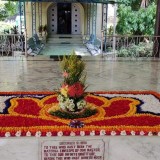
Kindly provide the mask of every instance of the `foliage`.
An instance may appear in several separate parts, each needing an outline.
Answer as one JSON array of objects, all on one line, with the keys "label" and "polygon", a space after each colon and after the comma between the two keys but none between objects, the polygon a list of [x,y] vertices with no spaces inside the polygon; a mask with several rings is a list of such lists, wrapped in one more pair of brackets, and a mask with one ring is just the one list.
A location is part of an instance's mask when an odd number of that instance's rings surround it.
[{"label": "foliage", "polygon": [[18,34],[18,26],[13,26],[11,29],[11,33],[14,34]]},{"label": "foliage", "polygon": [[97,112],[97,110],[95,109],[86,108],[84,111],[84,112],[76,114],[72,114],[68,112],[65,112],[61,110],[53,111],[50,112],[51,115],[66,119],[71,119],[84,118],[89,117],[96,114]]},{"label": "foliage", "polygon": [[123,47],[118,51],[117,56],[120,57],[150,57],[152,56],[153,48],[153,42],[147,42],[149,43],[144,42],[140,42],[140,43],[136,45],[137,44],[132,44],[127,48]]},{"label": "foliage", "polygon": [[43,28],[44,33],[45,32],[46,35],[47,31],[47,25],[44,25]]},{"label": "foliage", "polygon": [[17,11],[18,7],[18,3],[9,1],[6,3],[5,2],[5,7],[7,10],[8,17],[9,16],[11,16],[15,14],[16,12],[17,14],[18,9]]},{"label": "foliage", "polygon": [[7,16],[6,15],[5,5],[2,3],[0,3],[0,20],[4,20]]},{"label": "foliage", "polygon": [[14,2],[8,1],[6,2],[1,2],[0,5],[0,21],[6,20],[5,19],[5,18],[15,15],[18,11],[18,2]]},{"label": "foliage", "polygon": [[137,11],[132,10],[132,7],[130,6],[120,5],[117,11],[118,15],[118,21],[117,25],[116,30],[118,34],[125,34],[142,35],[153,35],[154,33],[154,27],[156,15],[156,7],[155,3],[151,3],[147,8],[141,8]]},{"label": "foliage", "polygon": [[41,33],[43,32],[43,25],[40,25],[38,28],[38,32]]},{"label": "foliage", "polygon": [[114,28],[112,27],[114,26],[110,26],[107,30],[107,35],[113,35]]},{"label": "foliage", "polygon": [[[133,9],[132,10],[136,11],[140,9],[141,4],[143,0],[119,0],[117,1],[121,4],[127,5],[125,6],[129,6]],[[149,0],[150,3],[153,3],[151,2],[157,3],[157,0]],[[146,1],[147,1],[148,0],[146,0]]]},{"label": "foliage", "polygon": [[46,33],[45,34],[46,36],[47,32],[47,25],[43,25],[45,26],[41,25],[38,27],[38,31],[42,37],[42,32]]},{"label": "foliage", "polygon": [[86,77],[85,70],[85,65],[84,61],[77,56],[76,55],[74,51],[72,54],[66,57],[65,55],[63,58],[63,59],[60,64],[63,73],[64,81],[60,89],[60,92],[58,96],[59,105],[62,110],[72,112],[76,112],[81,110],[85,108],[86,106],[86,102],[84,98],[85,94],[84,92],[86,88],[85,87],[85,81]]},{"label": "foliage", "polygon": [[85,82],[86,77],[85,70],[85,65],[84,61],[77,57],[74,51],[70,56],[66,57],[65,55],[63,58],[63,59],[60,64],[61,66],[62,72],[63,70],[64,80],[64,84],[72,85],[76,83],[77,82],[81,82],[83,85]]},{"label": "foliage", "polygon": [[1,25],[0,29],[0,33],[2,33],[7,32],[5,33],[9,32],[9,31],[13,26],[13,24],[12,23],[8,23],[3,21],[0,21],[0,27]]},{"label": "foliage", "polygon": [[141,0],[120,0],[117,2],[119,2],[127,6],[129,6],[133,9],[131,10],[138,10],[140,6]]},{"label": "foliage", "polygon": [[11,23],[0,21],[0,27],[1,25],[0,29],[0,33],[7,34],[18,34],[18,26],[14,25],[14,23]]}]

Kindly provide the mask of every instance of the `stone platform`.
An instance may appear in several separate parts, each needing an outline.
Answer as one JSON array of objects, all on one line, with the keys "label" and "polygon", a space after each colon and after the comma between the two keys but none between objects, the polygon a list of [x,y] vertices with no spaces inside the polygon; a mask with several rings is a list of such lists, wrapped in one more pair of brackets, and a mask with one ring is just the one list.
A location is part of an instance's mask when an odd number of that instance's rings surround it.
[{"label": "stone platform", "polygon": [[[32,137],[26,138],[28,137],[22,138],[24,137],[18,138],[0,138],[0,159],[3,160],[66,160],[69,156],[68,160],[75,160],[78,154],[79,160],[83,159],[86,160],[88,159],[93,160],[97,159],[104,160],[159,160],[160,154],[160,148],[159,137],[147,137],[133,136],[135,137],[128,136],[122,137],[124,136],[110,136],[106,137],[102,136],[100,137],[95,136],[91,137],[66,137],[38,138]],[[80,153],[75,152],[77,145],[73,145],[71,146],[75,146],[74,152],[63,152],[62,149],[53,149],[56,145],[58,147],[63,145],[64,147],[64,142],[72,142],[72,144],[76,144],[77,142],[80,144],[78,149],[83,151],[79,152]],[[53,146],[51,151],[47,151],[46,147],[51,147],[49,146]],[[88,148],[89,149],[86,154],[85,150]],[[65,156],[64,157],[65,153],[69,153],[70,154]],[[67,143],[66,147],[71,145]],[[51,154],[56,156],[50,157]],[[47,154],[43,155],[48,152],[48,157]]]},{"label": "stone platform", "polygon": [[[41,160],[41,146],[42,142],[48,140],[52,141],[55,140],[59,141],[70,140],[80,140],[101,139],[105,138],[106,142],[105,145],[106,149],[105,150],[106,156],[104,160],[159,160],[160,154],[160,145],[159,143],[160,137],[156,136],[142,136],[89,136],[83,137],[79,136],[73,137],[49,137],[51,138],[43,137],[16,137],[0,138],[0,160]],[[104,57],[105,58],[95,57],[87,57],[85,58],[87,65],[87,83],[89,84],[88,91],[105,90],[105,91],[122,90],[152,90],[160,92],[160,76],[159,65],[160,60],[158,59],[153,60],[148,58],[142,59],[127,59],[125,58],[113,60],[108,60]],[[59,68],[59,62],[56,62],[49,58],[43,57],[44,56],[38,57],[30,57],[22,59],[23,58],[3,57],[0,58],[0,91],[44,91],[42,90],[52,91],[58,88],[59,84],[62,79]]]}]

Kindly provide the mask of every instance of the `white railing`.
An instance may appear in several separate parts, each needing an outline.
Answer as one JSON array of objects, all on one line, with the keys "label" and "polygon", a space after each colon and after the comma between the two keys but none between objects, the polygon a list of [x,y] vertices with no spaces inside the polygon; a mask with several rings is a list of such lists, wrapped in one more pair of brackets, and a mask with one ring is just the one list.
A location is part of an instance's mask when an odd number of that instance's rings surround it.
[{"label": "white railing", "polygon": [[25,34],[0,34],[0,56],[13,56],[22,55],[26,55],[27,49],[26,40],[27,42],[26,37],[26,31]]},{"label": "white railing", "polygon": [[103,36],[103,32],[102,34],[101,43],[101,52],[102,56],[112,55],[116,57],[137,57],[135,58],[142,57],[154,57],[158,55],[160,57],[158,49],[159,49],[160,41],[160,36],[130,36],[126,35],[122,36],[123,35],[109,36]]}]

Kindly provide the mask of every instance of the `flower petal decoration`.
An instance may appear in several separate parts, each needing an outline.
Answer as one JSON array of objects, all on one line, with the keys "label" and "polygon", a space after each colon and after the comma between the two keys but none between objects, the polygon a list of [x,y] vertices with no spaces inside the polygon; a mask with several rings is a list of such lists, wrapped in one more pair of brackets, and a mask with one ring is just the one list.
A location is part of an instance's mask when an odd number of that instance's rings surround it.
[{"label": "flower petal decoration", "polygon": [[[152,91],[130,91],[124,92],[94,92],[86,93],[86,99],[87,105],[91,108],[96,108],[97,112],[95,115],[90,116],[86,118],[79,118],[72,121],[68,119],[61,118],[48,114],[48,112],[51,108],[56,110],[58,107],[57,93],[53,92],[0,92],[1,102],[7,105],[3,105],[5,112],[0,113],[0,136],[3,137],[16,136],[14,137],[25,136],[34,136],[38,137],[43,136],[91,136],[98,135],[102,136],[109,135],[128,135],[135,136],[139,135],[144,136],[160,136],[160,109],[154,106],[160,106],[160,94]],[[3,98],[5,97],[10,97],[9,98]],[[149,100],[146,98],[149,97]]]},{"label": "flower petal decoration", "polygon": [[[63,73],[63,77],[64,79],[61,85],[58,98],[60,109],[61,110],[71,112],[77,112],[84,109],[86,106],[82,102],[81,100],[85,101],[84,98],[85,96],[84,92],[86,88],[85,83],[86,78],[85,67],[86,66],[84,61],[82,59],[78,58],[74,50],[72,54],[67,56],[63,56],[63,58],[61,62],[60,63],[61,68]],[[60,117],[63,118],[63,117],[64,116]]]},{"label": "flower petal decoration", "polygon": [[79,83],[81,82],[77,82],[72,85],[68,86],[68,93],[70,97],[74,97],[78,98],[81,97],[84,93],[84,88],[83,84]]},{"label": "flower petal decoration", "polygon": [[52,133],[51,132],[47,132],[46,135],[47,137],[51,137],[52,135]]},{"label": "flower petal decoration", "polygon": [[41,111],[41,107],[39,106],[39,102],[40,100],[33,98],[29,98],[30,97],[26,98],[13,98],[10,100],[12,107],[9,108],[8,111],[10,113],[13,115],[14,114],[29,115],[38,116],[39,114],[40,109]]},{"label": "flower petal decoration", "polygon": [[27,137],[30,137],[31,136],[31,132],[29,131],[27,131],[26,134]]},{"label": "flower petal decoration", "polygon": [[71,120],[69,124],[70,127],[75,128],[82,128],[84,125],[85,124],[81,121],[77,120]]},{"label": "flower petal decoration", "polygon": [[6,132],[5,135],[5,137],[10,137],[11,136],[10,132]]}]

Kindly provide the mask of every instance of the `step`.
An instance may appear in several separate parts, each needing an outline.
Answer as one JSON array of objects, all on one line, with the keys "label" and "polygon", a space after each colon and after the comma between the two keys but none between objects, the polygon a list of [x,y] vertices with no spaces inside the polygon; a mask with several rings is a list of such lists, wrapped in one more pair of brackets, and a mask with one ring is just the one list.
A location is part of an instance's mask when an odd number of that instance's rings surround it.
[{"label": "step", "polygon": [[78,38],[72,38],[74,39],[70,38],[72,39],[64,38],[60,39],[62,38],[58,39],[60,38],[48,38],[47,43],[51,43],[55,44],[56,43],[57,44],[58,43],[62,44],[60,43],[67,43],[71,44],[69,43],[78,44],[82,44],[83,43],[82,39]]},{"label": "step", "polygon": [[48,38],[47,41],[54,41],[58,42],[65,41],[71,41],[76,42],[76,41],[80,42],[81,41],[82,43],[82,39],[80,38]]},{"label": "step", "polygon": [[82,37],[49,37],[48,39],[60,40],[64,39],[73,40],[82,40]]},{"label": "step", "polygon": [[82,35],[78,35],[68,34],[52,34],[54,35],[49,35],[48,34],[49,38],[53,38],[66,37],[70,38],[70,37],[74,38],[72,37],[81,37],[82,39]]},{"label": "step", "polygon": [[48,40],[47,43],[58,44],[83,44],[82,41],[70,41],[66,40],[60,41]]}]

